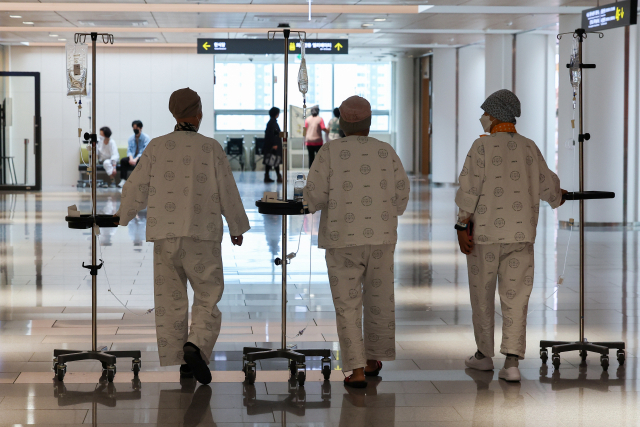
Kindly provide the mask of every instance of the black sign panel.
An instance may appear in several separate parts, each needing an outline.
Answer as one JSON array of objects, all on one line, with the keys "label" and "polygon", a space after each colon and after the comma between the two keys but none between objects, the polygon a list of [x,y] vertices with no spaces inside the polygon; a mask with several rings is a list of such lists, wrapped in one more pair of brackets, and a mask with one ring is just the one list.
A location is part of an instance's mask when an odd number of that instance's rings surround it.
[{"label": "black sign panel", "polygon": [[633,25],[637,24],[637,14],[638,0],[626,0],[582,11],[582,28],[588,30],[595,31],[599,31]]},{"label": "black sign panel", "polygon": [[[268,40],[262,39],[203,39],[199,38],[197,42],[197,54],[281,54],[284,52],[283,39]],[[348,54],[348,40],[344,39],[315,39],[313,40],[307,40],[305,46],[305,54],[311,55],[318,54]],[[301,44],[300,40],[290,39],[287,51],[291,54],[297,54],[301,53]]]}]

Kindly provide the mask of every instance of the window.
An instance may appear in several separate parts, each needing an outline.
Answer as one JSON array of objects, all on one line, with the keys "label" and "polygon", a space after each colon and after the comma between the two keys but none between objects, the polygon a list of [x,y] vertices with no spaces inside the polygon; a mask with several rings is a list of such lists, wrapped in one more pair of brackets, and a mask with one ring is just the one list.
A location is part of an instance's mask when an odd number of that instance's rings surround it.
[{"label": "window", "polygon": [[[217,83],[215,89],[215,131],[263,131],[269,119],[268,110],[273,106],[283,109],[284,75],[284,63],[232,63],[216,63]],[[347,98],[353,95],[359,95],[368,99],[373,109],[372,132],[389,132],[389,112],[391,108],[392,90],[392,68],[390,63],[354,64],[307,63],[307,72],[309,80],[309,91],[306,95],[307,108],[318,104],[326,124],[333,116],[333,109],[338,106]],[[299,64],[289,63],[289,105],[303,107],[303,97],[298,88],[298,78]]]}]

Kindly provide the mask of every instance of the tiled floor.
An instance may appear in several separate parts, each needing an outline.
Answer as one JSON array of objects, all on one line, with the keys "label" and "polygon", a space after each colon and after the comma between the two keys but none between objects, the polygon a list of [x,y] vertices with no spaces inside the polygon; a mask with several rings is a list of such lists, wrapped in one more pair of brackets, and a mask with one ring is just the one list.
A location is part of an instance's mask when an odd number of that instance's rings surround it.
[{"label": "tiled floor", "polygon": [[[386,363],[380,379],[370,381],[367,390],[347,390],[343,387],[339,349],[323,251],[317,249],[318,217],[291,217],[289,250],[296,251],[301,230],[300,249],[289,270],[288,341],[302,348],[330,348],[334,355],[332,382],[322,382],[319,360],[310,361],[307,385],[302,389],[290,386],[284,360],[261,361],[255,386],[242,385],[242,346],[280,346],[280,270],[271,262],[280,250],[280,218],[260,215],[253,204],[265,189],[275,190],[275,184],[263,185],[259,172],[236,175],[252,226],[241,248],[233,247],[227,237],[223,244],[226,290],[220,306],[223,313],[223,329],[211,361],[214,383],[198,387],[192,382],[180,382],[176,368],[160,368],[157,356],[153,314],[143,314],[153,306],[152,281],[152,246],[144,241],[145,219],[143,215],[126,229],[102,230],[100,256],[106,263],[99,276],[98,345],[114,350],[142,349],[143,368],[138,381],[134,380],[127,360],[120,360],[114,384],[100,380],[100,365],[93,362],[71,363],[64,384],[54,381],[51,366],[53,348],[89,349],[91,336],[90,277],[80,264],[89,261],[90,233],[68,229],[64,220],[66,207],[74,203],[87,212],[90,203],[88,190],[63,189],[33,194],[0,193],[0,426],[32,424],[44,425],[273,426],[343,427],[370,426],[615,426],[640,424],[639,342],[638,231],[589,230],[586,307],[587,337],[591,340],[625,340],[629,348],[626,367],[619,369],[616,360],[604,375],[596,356],[591,354],[583,367],[576,353],[563,355],[561,369],[541,367],[538,344],[539,339],[578,339],[577,232],[571,241],[564,283],[556,292],[556,280],[562,269],[569,231],[557,229],[555,216],[548,206],[542,210],[536,252],[536,275],[530,307],[527,359],[521,362],[522,384],[509,384],[497,379],[497,372],[476,372],[464,369],[464,358],[474,351],[465,257],[458,252],[452,225],[454,188],[432,188],[423,180],[413,179],[410,207],[400,222],[396,267],[397,361]],[[118,189],[99,190],[99,211],[113,213],[119,202]],[[123,307],[108,290],[109,286],[127,307]],[[496,313],[498,340],[501,317]]]}]

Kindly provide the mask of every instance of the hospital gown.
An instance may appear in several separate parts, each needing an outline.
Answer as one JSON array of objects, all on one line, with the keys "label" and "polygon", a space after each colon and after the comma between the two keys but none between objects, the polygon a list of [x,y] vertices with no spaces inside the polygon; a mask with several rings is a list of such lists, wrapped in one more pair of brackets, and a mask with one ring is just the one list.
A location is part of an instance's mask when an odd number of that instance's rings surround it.
[{"label": "hospital gown", "polygon": [[467,259],[471,302],[476,343],[480,352],[489,358],[494,356],[494,303],[497,279],[502,310],[503,324],[503,337],[500,351],[504,354],[514,354],[523,359],[526,348],[526,323],[528,304],[534,277],[534,245],[541,199],[555,209],[561,204],[562,198],[559,178],[548,167],[540,151],[534,142],[516,133],[499,132],[476,140],[469,151],[459,178],[460,186],[456,195],[456,203],[460,209],[460,218],[465,219],[470,216],[473,227],[474,249]]},{"label": "hospital gown", "polygon": [[[220,245],[223,237],[222,215],[226,218],[230,235],[239,236],[251,229],[226,155],[217,141],[194,132],[176,131],[164,136],[153,139],[143,153],[140,162],[122,189],[122,201],[119,213],[121,225],[127,225],[141,209],[147,208],[146,240],[154,243],[154,282],[157,340],[161,366],[184,364],[182,346],[189,341],[200,347],[204,360],[209,359],[220,330],[221,314],[217,306],[223,293],[224,285]],[[192,310],[192,322],[189,330],[188,319],[187,279],[194,290],[194,300]]]},{"label": "hospital gown", "polygon": [[370,137],[350,136],[326,143],[319,152],[310,170],[304,196],[311,212],[321,211],[319,247],[325,249],[331,291],[336,311],[337,328],[342,356],[343,370],[348,371],[366,366],[366,360],[395,360],[394,254],[397,237],[398,216],[404,214],[409,198],[409,180],[400,160],[390,145]]}]

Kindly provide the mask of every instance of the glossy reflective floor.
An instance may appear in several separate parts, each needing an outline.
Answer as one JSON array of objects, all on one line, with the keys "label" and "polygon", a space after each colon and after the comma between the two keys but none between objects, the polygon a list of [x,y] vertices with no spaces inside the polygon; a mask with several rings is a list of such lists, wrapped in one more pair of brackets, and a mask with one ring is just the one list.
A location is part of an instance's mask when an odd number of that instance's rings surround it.
[{"label": "glossy reflective floor", "polygon": [[[242,346],[280,347],[280,269],[271,262],[280,253],[281,218],[259,215],[253,203],[266,189],[275,191],[275,184],[263,185],[261,173],[236,174],[252,227],[242,247],[233,247],[227,237],[223,244],[226,290],[220,306],[223,313],[223,328],[210,363],[214,380],[210,386],[198,386],[191,381],[181,382],[176,368],[160,368],[157,355],[153,315],[144,312],[153,307],[152,246],[144,241],[145,219],[143,214],[127,228],[102,229],[100,258],[106,263],[99,276],[98,347],[143,350],[140,381],[133,380],[129,360],[120,359],[114,384],[100,378],[100,365],[95,362],[71,362],[64,384],[52,379],[52,349],[61,348],[90,349],[90,275],[80,264],[90,261],[90,233],[68,229],[64,221],[67,205],[76,204],[86,212],[90,203],[88,190],[67,189],[36,194],[0,194],[2,220],[0,224],[0,426],[35,424],[39,425],[284,426],[529,426],[614,426],[639,425],[638,303],[638,231],[589,230],[586,306],[587,337],[592,341],[625,340],[629,348],[626,367],[619,369],[613,356],[608,373],[603,373],[597,355],[590,355],[584,367],[576,353],[564,353],[559,371],[541,366],[538,351],[539,339],[578,339],[578,300],[577,233],[572,236],[563,286],[556,290],[557,276],[562,272],[569,231],[557,229],[555,216],[548,206],[542,209],[536,252],[536,277],[530,303],[527,358],[521,362],[522,383],[509,384],[497,379],[497,372],[465,371],[464,360],[474,349],[465,258],[457,250],[452,224],[454,188],[431,188],[424,180],[412,179],[411,203],[400,223],[396,268],[397,361],[386,362],[380,378],[370,381],[366,390],[347,390],[343,388],[340,355],[323,251],[317,248],[318,217],[291,217],[289,251],[299,250],[289,269],[288,342],[301,348],[329,348],[334,354],[332,381],[322,382],[319,359],[309,361],[308,381],[302,390],[289,384],[284,360],[260,361],[255,386],[242,384]],[[119,189],[100,189],[98,203],[101,213],[114,213],[118,206]],[[497,339],[502,321],[499,311],[496,315]],[[496,368],[502,367],[503,359],[497,357]]]}]

